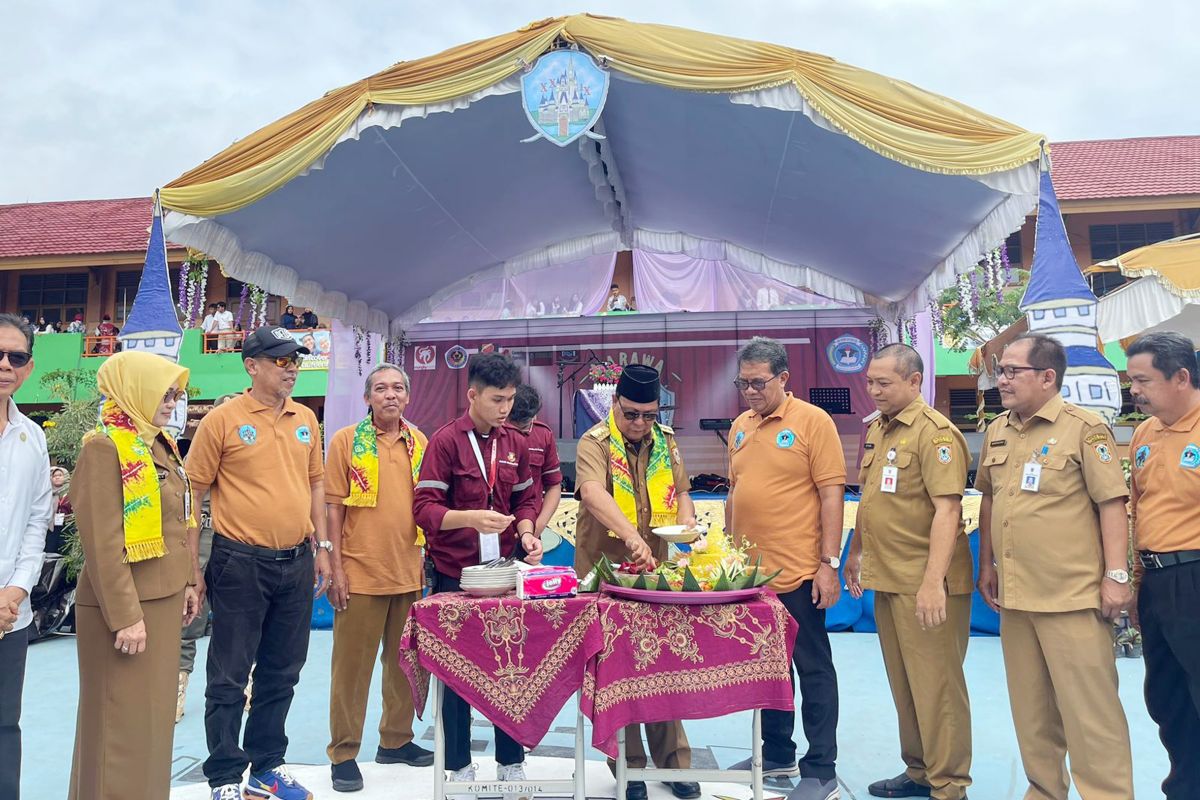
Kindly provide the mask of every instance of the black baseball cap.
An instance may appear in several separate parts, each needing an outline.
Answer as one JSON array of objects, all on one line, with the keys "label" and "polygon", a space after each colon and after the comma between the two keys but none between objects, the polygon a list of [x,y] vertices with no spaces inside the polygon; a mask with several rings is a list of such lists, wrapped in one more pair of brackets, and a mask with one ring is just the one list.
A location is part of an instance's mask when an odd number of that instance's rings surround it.
[{"label": "black baseball cap", "polygon": [[297,352],[303,355],[309,355],[311,351],[297,342],[288,329],[277,326],[268,326],[257,329],[245,338],[242,349],[243,358],[251,358],[266,357],[271,358],[287,356]]}]

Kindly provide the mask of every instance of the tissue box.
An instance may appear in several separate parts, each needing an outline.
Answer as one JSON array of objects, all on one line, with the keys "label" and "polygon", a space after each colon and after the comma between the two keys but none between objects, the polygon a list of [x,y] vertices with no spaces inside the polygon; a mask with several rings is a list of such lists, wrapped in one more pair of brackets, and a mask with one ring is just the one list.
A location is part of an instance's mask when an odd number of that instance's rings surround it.
[{"label": "tissue box", "polygon": [[561,598],[575,596],[578,590],[579,581],[574,569],[568,566],[532,566],[518,561],[517,590],[518,597],[523,600]]}]

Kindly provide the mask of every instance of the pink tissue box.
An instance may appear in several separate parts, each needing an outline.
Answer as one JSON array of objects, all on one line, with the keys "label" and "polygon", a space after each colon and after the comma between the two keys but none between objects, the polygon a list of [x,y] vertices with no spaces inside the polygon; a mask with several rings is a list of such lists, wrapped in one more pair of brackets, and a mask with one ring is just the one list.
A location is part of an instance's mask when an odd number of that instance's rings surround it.
[{"label": "pink tissue box", "polygon": [[578,590],[579,580],[573,568],[568,566],[531,566],[518,562],[517,595],[521,600],[559,598],[575,596]]}]

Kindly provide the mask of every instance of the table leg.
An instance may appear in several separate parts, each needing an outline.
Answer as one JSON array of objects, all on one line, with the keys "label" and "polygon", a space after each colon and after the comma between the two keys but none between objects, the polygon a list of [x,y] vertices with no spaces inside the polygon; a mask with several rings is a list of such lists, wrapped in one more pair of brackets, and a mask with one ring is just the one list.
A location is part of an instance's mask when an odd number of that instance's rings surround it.
[{"label": "table leg", "polygon": [[627,774],[625,729],[623,727],[618,729],[617,735],[618,749],[615,768],[617,788],[617,795],[616,800],[625,800],[626,796],[628,779]]},{"label": "table leg", "polygon": [[440,680],[431,675],[431,684],[433,688],[432,697],[434,705],[432,719],[434,730],[434,800],[445,800],[445,737],[442,722],[442,707],[444,687]]},{"label": "table leg", "polygon": [[585,721],[583,710],[583,696],[581,690],[577,696],[577,715],[575,745],[575,772],[574,776],[575,790],[575,800],[587,800],[586,789],[586,754]]},{"label": "table leg", "polygon": [[752,734],[753,738],[752,747],[751,774],[751,782],[753,793],[753,800],[763,800],[763,771],[761,710],[756,708],[753,712]]}]

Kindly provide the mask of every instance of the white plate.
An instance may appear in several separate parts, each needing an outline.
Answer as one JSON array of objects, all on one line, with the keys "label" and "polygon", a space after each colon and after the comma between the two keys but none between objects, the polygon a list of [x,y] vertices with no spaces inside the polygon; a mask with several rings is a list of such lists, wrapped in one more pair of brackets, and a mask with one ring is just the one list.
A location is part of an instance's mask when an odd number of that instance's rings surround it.
[{"label": "white plate", "polygon": [[477,597],[500,597],[513,591],[516,586],[505,586],[488,588],[482,587],[467,587],[463,586],[463,591],[468,594]]},{"label": "white plate", "polygon": [[653,533],[666,541],[674,543],[689,543],[694,541],[707,532],[708,528],[705,524],[699,522],[694,529],[687,529],[682,525],[676,525],[659,527],[653,529]]}]

